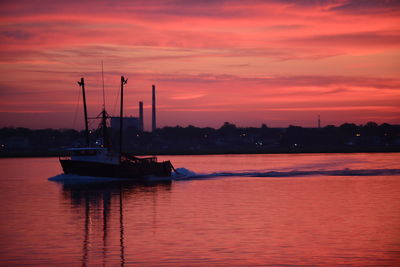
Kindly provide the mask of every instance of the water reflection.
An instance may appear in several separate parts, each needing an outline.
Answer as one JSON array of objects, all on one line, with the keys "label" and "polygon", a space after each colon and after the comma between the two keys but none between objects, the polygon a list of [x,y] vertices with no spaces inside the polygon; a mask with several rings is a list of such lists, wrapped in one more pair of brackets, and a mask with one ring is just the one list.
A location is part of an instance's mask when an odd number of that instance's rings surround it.
[{"label": "water reflection", "polygon": [[[82,184],[70,184],[66,183],[62,184],[62,195],[65,202],[69,207],[77,216],[83,225],[82,237],[82,251],[81,266],[87,266],[92,263],[106,265],[118,265],[115,261],[117,252],[119,253],[119,266],[124,266],[126,262],[125,251],[124,220],[124,204],[131,198],[140,198],[149,194],[152,196],[153,202],[157,202],[157,195],[160,191],[169,192],[171,189],[171,181],[143,184],[139,184],[117,181],[119,182],[88,183]],[[152,219],[156,219],[156,213]],[[153,213],[157,212],[154,208]]]}]

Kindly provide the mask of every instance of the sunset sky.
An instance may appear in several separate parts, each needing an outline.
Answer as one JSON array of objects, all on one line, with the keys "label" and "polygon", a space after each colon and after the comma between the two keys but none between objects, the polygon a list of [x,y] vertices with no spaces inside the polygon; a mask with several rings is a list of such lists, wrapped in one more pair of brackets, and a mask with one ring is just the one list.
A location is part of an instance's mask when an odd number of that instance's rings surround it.
[{"label": "sunset sky", "polygon": [[218,128],[226,121],[242,126],[259,126],[264,123],[271,127],[285,127],[292,125],[316,127],[319,114],[323,125],[340,125],[346,122],[361,124],[369,122],[400,124],[400,0],[326,0],[264,0],[184,0],[60,1],[48,0],[12,1],[2,0],[0,4],[0,127],[8,126],[38,128],[83,128],[81,102],[77,81],[83,76],[86,82],[89,116],[95,116],[100,112],[102,104],[101,61],[104,61],[106,105],[110,114],[117,115],[118,107],[117,97],[121,74],[129,79],[125,92],[125,114],[138,116],[138,102],[143,100],[145,109],[145,129],[150,130],[151,108],[151,84],[157,86],[158,126],[192,125]]}]

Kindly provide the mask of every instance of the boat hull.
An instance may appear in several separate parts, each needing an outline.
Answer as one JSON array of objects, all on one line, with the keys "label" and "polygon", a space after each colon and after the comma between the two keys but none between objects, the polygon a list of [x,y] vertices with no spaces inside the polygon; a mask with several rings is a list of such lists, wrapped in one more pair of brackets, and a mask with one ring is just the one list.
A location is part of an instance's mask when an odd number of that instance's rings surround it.
[{"label": "boat hull", "polygon": [[75,174],[83,176],[105,177],[120,178],[127,178],[135,180],[144,180],[148,176],[168,177],[171,176],[172,169],[172,165],[169,161],[161,162],[144,162],[140,163],[128,162],[123,162],[119,164],[111,164],[95,162],[85,161],[80,161],[68,159],[60,159],[61,165],[65,174]]}]

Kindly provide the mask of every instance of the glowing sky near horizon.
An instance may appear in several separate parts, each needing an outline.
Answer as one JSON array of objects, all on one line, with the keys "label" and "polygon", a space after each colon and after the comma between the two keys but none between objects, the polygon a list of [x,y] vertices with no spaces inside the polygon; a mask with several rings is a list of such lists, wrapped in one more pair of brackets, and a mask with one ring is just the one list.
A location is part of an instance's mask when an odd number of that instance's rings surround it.
[{"label": "glowing sky near horizon", "polygon": [[82,77],[86,80],[89,116],[97,116],[102,106],[101,59],[104,63],[107,110],[117,116],[117,93],[121,74],[129,79],[125,93],[126,115],[138,116],[138,101],[145,101],[145,128],[150,129],[151,84],[157,85],[158,126],[189,125],[219,127],[226,121],[242,126],[259,126],[264,123],[271,127],[285,127],[293,125],[315,128],[319,114],[323,125],[350,122],[361,124],[369,122],[400,124],[400,1],[390,0],[337,0],[329,1],[293,0],[249,1],[229,0],[111,1],[48,1],[4,1],[0,2],[0,127],[8,126],[38,128],[82,128],[82,107],[78,106],[79,88],[76,82]]}]

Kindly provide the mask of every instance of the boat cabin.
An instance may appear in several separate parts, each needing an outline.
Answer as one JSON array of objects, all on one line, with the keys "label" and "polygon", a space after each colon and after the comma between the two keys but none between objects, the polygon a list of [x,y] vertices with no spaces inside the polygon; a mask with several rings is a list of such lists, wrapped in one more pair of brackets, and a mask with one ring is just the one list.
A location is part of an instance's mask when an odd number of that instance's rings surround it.
[{"label": "boat cabin", "polygon": [[110,153],[108,149],[107,148],[97,147],[87,147],[85,148],[71,148],[67,150],[70,152],[70,159],[76,161],[86,161],[113,164],[119,164],[119,156],[116,154]]}]

